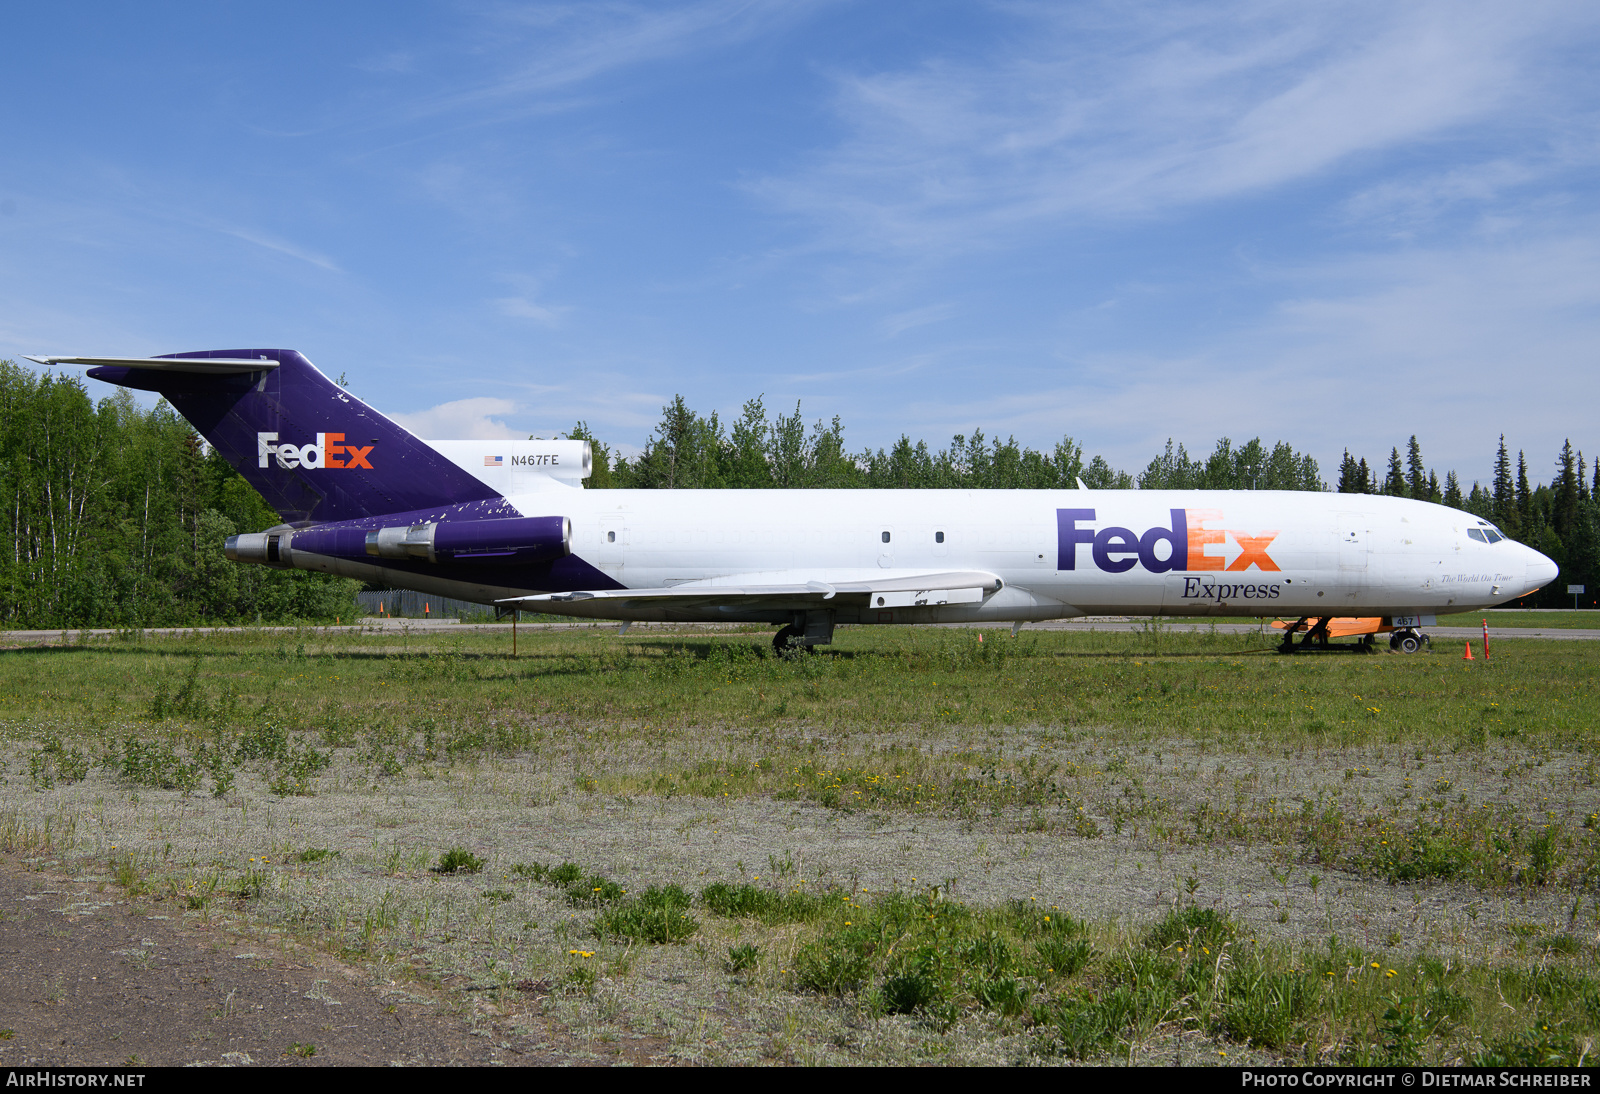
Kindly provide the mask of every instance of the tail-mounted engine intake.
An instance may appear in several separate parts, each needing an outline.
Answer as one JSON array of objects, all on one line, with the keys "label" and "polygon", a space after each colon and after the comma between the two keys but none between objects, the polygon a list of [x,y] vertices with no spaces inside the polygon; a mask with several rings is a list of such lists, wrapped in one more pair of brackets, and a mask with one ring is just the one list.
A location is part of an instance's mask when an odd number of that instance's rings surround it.
[{"label": "tail-mounted engine intake", "polygon": [[372,529],[331,526],[228,536],[224,553],[229,560],[279,567],[293,567],[295,552],[356,560],[368,557],[491,565],[522,565],[553,561],[571,553],[571,521],[565,517],[517,518],[429,522]]}]

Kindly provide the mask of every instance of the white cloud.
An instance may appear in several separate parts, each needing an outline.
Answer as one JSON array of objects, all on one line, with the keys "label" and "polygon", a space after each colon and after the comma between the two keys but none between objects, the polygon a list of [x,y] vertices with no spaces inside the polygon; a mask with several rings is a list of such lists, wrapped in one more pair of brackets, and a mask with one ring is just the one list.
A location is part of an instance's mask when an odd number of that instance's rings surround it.
[{"label": "white cloud", "polygon": [[1499,158],[1431,173],[1384,180],[1354,194],[1343,204],[1348,223],[1376,227],[1397,235],[1409,235],[1433,226],[1440,218],[1460,208],[1481,208],[1500,201],[1506,193],[1538,180],[1547,171],[1546,165]]},{"label": "white cloud", "polygon": [[899,408],[930,439],[980,424],[990,435],[1016,434],[1041,442],[1067,432],[1117,465],[1137,472],[1170,435],[1194,449],[1208,450],[1217,437],[1284,439],[1317,457],[1326,476],[1333,475],[1343,448],[1372,462],[1417,434],[1427,462],[1441,474],[1454,467],[1466,482],[1487,478],[1498,434],[1527,451],[1534,476],[1549,480],[1549,462],[1569,436],[1577,446],[1593,443],[1592,408],[1600,403],[1600,371],[1593,366],[1600,341],[1600,232],[1593,220],[1572,220],[1531,236],[1483,238],[1392,254],[1377,253],[1257,271],[1281,301],[1226,332],[1188,340],[1190,349],[1173,353],[1061,353],[1060,381],[1021,393],[1012,388],[962,405],[957,416],[949,405],[927,399]]},{"label": "white cloud", "polygon": [[1509,119],[1538,133],[1541,107],[1574,92],[1548,77],[1558,51],[1595,34],[1595,10],[1575,4],[1549,3],[1508,8],[1495,3],[1387,5],[1357,1],[1311,9],[1299,4],[1241,3],[1202,8],[1168,4],[1123,15],[1120,7],[1085,17],[1080,9],[1029,9],[1034,21],[991,61],[930,61],[914,69],[838,77],[837,109],[851,136],[792,175],[756,180],[751,188],[777,206],[821,221],[832,244],[848,249],[941,250],[1014,242],[1022,228],[1160,213],[1200,202],[1246,195],[1313,177],[1362,156],[1460,134],[1466,126]]},{"label": "white cloud", "polygon": [[530,320],[540,325],[553,328],[559,325],[563,316],[572,310],[570,306],[548,306],[539,304],[522,297],[497,298],[494,303],[501,313],[510,317]]},{"label": "white cloud", "polygon": [[493,77],[467,89],[445,93],[414,103],[408,112],[414,117],[484,109],[549,110],[551,96],[568,93],[591,80],[632,66],[676,58],[705,49],[724,48],[789,25],[819,5],[815,0],[802,3],[783,3],[776,0],[705,0],[673,7],[624,3],[538,4],[496,7],[481,28],[480,52],[487,57],[512,57],[496,66],[499,70]]},{"label": "white cloud", "polygon": [[893,338],[907,331],[947,320],[955,311],[955,306],[949,302],[907,310],[887,316],[879,321],[878,328],[885,338]]},{"label": "white cloud", "polygon": [[372,74],[406,74],[416,71],[416,59],[410,51],[402,50],[396,50],[374,55],[356,62],[355,66],[358,70]]},{"label": "white cloud", "polygon": [[288,256],[331,272],[342,272],[336,263],[327,257],[256,231],[235,227],[219,226],[217,230],[256,246]]},{"label": "white cloud", "polygon": [[490,397],[474,397],[444,403],[417,413],[390,415],[395,421],[414,434],[425,439],[449,440],[464,439],[524,439],[535,431],[510,426],[503,419],[520,411],[518,404],[506,399]]}]

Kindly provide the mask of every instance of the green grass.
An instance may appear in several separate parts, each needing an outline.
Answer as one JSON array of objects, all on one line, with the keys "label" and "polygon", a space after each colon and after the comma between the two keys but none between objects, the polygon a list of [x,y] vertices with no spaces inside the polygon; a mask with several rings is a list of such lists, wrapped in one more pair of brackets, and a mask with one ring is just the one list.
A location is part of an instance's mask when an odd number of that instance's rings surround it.
[{"label": "green grass", "polygon": [[[861,1015],[890,1024],[931,1061],[957,1035],[1005,1042],[1012,1059],[1134,1057],[1142,1046],[1198,1032],[1223,1051],[1314,1063],[1573,1062],[1600,1025],[1600,982],[1592,930],[1600,919],[1600,649],[1586,642],[1507,641],[1488,665],[1439,654],[1277,657],[1271,635],[1025,632],[856,628],[814,657],[772,658],[765,632],[628,635],[582,630],[522,634],[513,660],[507,634],[403,636],[342,631],[110,640],[0,653],[0,729],[12,794],[0,816],[0,851],[82,857],[128,892],[177,901],[185,914],[247,916],[390,971],[432,961],[491,985],[547,981],[566,1007],[614,1008],[642,967],[670,966],[702,986],[638,1006],[641,1016],[754,992],[747,1014]],[[829,849],[749,833],[797,824],[871,840],[885,861],[934,830],[950,841],[987,834],[960,865],[963,885],[1006,874],[1032,879],[1035,849],[1137,861],[1161,910],[1092,916],[1076,906],[965,898],[915,882],[916,867],[888,878],[817,865]],[[640,860],[603,825],[637,814],[695,862]],[[1415,913],[1415,947],[1393,926],[1352,928],[1350,890]],[[1444,891],[1464,912],[1430,935],[1424,902]],[[784,1027],[760,1051],[788,1060],[802,1036]],[[1222,895],[1252,886],[1256,931]],[[229,825],[259,843],[221,853]],[[1448,955],[1449,930],[1478,934]]]},{"label": "green grass", "polygon": [[[908,1016],[941,1031],[977,1014],[996,1031],[1026,1035],[1035,1055],[1090,1059],[1131,1052],[1162,1028],[1198,1029],[1223,1044],[1276,1053],[1281,1060],[1308,1064],[1403,1065],[1464,1059],[1479,1066],[1572,1066],[1585,1056],[1600,1015],[1600,981],[1591,970],[1592,945],[1567,935],[1548,939],[1537,957],[1523,965],[1475,966],[1423,953],[1403,957],[1353,946],[1331,935],[1316,947],[1259,942],[1218,909],[1186,903],[1139,933],[1113,923],[1089,923],[1031,899],[982,908],[951,899],[937,887],[872,895],[834,889],[806,893],[797,885],[714,882],[693,900],[675,884],[602,905],[591,932],[598,938],[658,944],[682,943],[699,929],[692,902],[714,917],[802,927],[781,977],[797,993],[840,999],[872,1014]],[[572,862],[551,869],[537,864],[513,872],[572,892],[602,879]],[[744,943],[728,947],[723,969],[730,977],[759,967],[760,946]],[[591,966],[574,969],[586,991],[595,983]]]},{"label": "green grass", "polygon": [[[237,759],[293,763],[288,734],[307,735],[321,746],[362,747],[379,763],[435,762],[464,754],[525,750],[537,741],[538,723],[549,719],[673,728],[713,722],[849,727],[1027,725],[1084,730],[1110,725],[1213,738],[1267,734],[1290,741],[1453,740],[1484,730],[1583,740],[1600,728],[1599,662],[1582,644],[1520,642],[1497,650],[1492,664],[1464,664],[1449,650],[1431,656],[1279,657],[1267,651],[1273,636],[1148,633],[989,632],[981,644],[975,631],[863,628],[840,631],[838,643],[817,655],[792,661],[772,657],[763,637],[738,634],[659,636],[635,642],[596,630],[529,635],[514,661],[501,634],[396,641],[393,636],[338,632],[288,636],[250,633],[14,650],[0,656],[0,723],[37,740],[46,726],[93,738],[136,723],[142,736],[195,745],[222,729]],[[165,759],[147,756],[132,766],[158,770]]]},{"label": "green grass", "polygon": [[[1139,935],[1109,923],[1090,924],[1028,900],[977,908],[928,890],[831,900],[821,915],[805,914],[808,929],[784,975],[797,992],[844,999],[879,1014],[908,1015],[945,1029],[976,1013],[1003,1029],[1026,1033],[1036,1053],[1088,1059],[1126,1051],[1161,1027],[1198,1029],[1225,1043],[1267,1049],[1304,1064],[1411,1064],[1465,1056],[1482,1064],[1576,1064],[1600,1014],[1600,981],[1551,947],[1540,960],[1515,968],[1467,967],[1424,953],[1402,959],[1328,938],[1317,948],[1257,942],[1224,913],[1194,905],[1179,907]],[[725,887],[701,893],[704,906],[720,915],[732,914]],[[726,963],[730,973],[755,963],[756,947],[747,944]]]}]

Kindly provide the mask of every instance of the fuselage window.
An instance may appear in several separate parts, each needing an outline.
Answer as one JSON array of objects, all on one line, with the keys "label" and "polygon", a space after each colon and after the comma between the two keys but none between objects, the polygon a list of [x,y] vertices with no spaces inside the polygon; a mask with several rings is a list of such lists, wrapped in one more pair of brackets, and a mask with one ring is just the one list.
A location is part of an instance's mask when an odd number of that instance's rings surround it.
[{"label": "fuselage window", "polygon": [[616,535],[615,531],[607,531],[607,541],[614,543],[616,540]]},{"label": "fuselage window", "polygon": [[1469,537],[1479,542],[1488,543],[1486,535],[1482,530],[1475,528],[1470,528],[1468,532]]},{"label": "fuselage window", "polygon": [[888,530],[881,533],[881,540],[883,543],[887,543],[891,542],[891,534]]},{"label": "fuselage window", "polygon": [[945,534],[942,530],[935,533],[935,543],[943,543],[945,540]]}]

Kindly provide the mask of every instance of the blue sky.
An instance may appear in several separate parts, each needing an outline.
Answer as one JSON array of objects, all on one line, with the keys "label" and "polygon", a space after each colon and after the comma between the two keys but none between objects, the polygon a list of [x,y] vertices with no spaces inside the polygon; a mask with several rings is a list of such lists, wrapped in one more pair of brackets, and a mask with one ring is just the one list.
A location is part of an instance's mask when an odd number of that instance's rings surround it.
[{"label": "blue sky", "polygon": [[1043,448],[1068,434],[1123,468],[1138,469],[1171,437],[1206,451],[1218,436],[1287,438],[1318,457],[1331,480],[1343,447],[1378,462],[1415,432],[1430,466],[1487,480],[1498,433],[1546,480],[1563,437],[1599,456],[1600,354],[1600,80],[1594,79],[1600,8],[1582,3],[863,4],[708,1],[704,3],[33,5],[8,10],[0,149],[0,354],[143,353],[271,345],[295,348],[424,436],[550,435],[580,419],[624,449],[642,444],[673,394],[728,417],[759,393],[771,409],[843,418],[850,448],[889,446],[901,432],[938,444],[975,427]]}]

